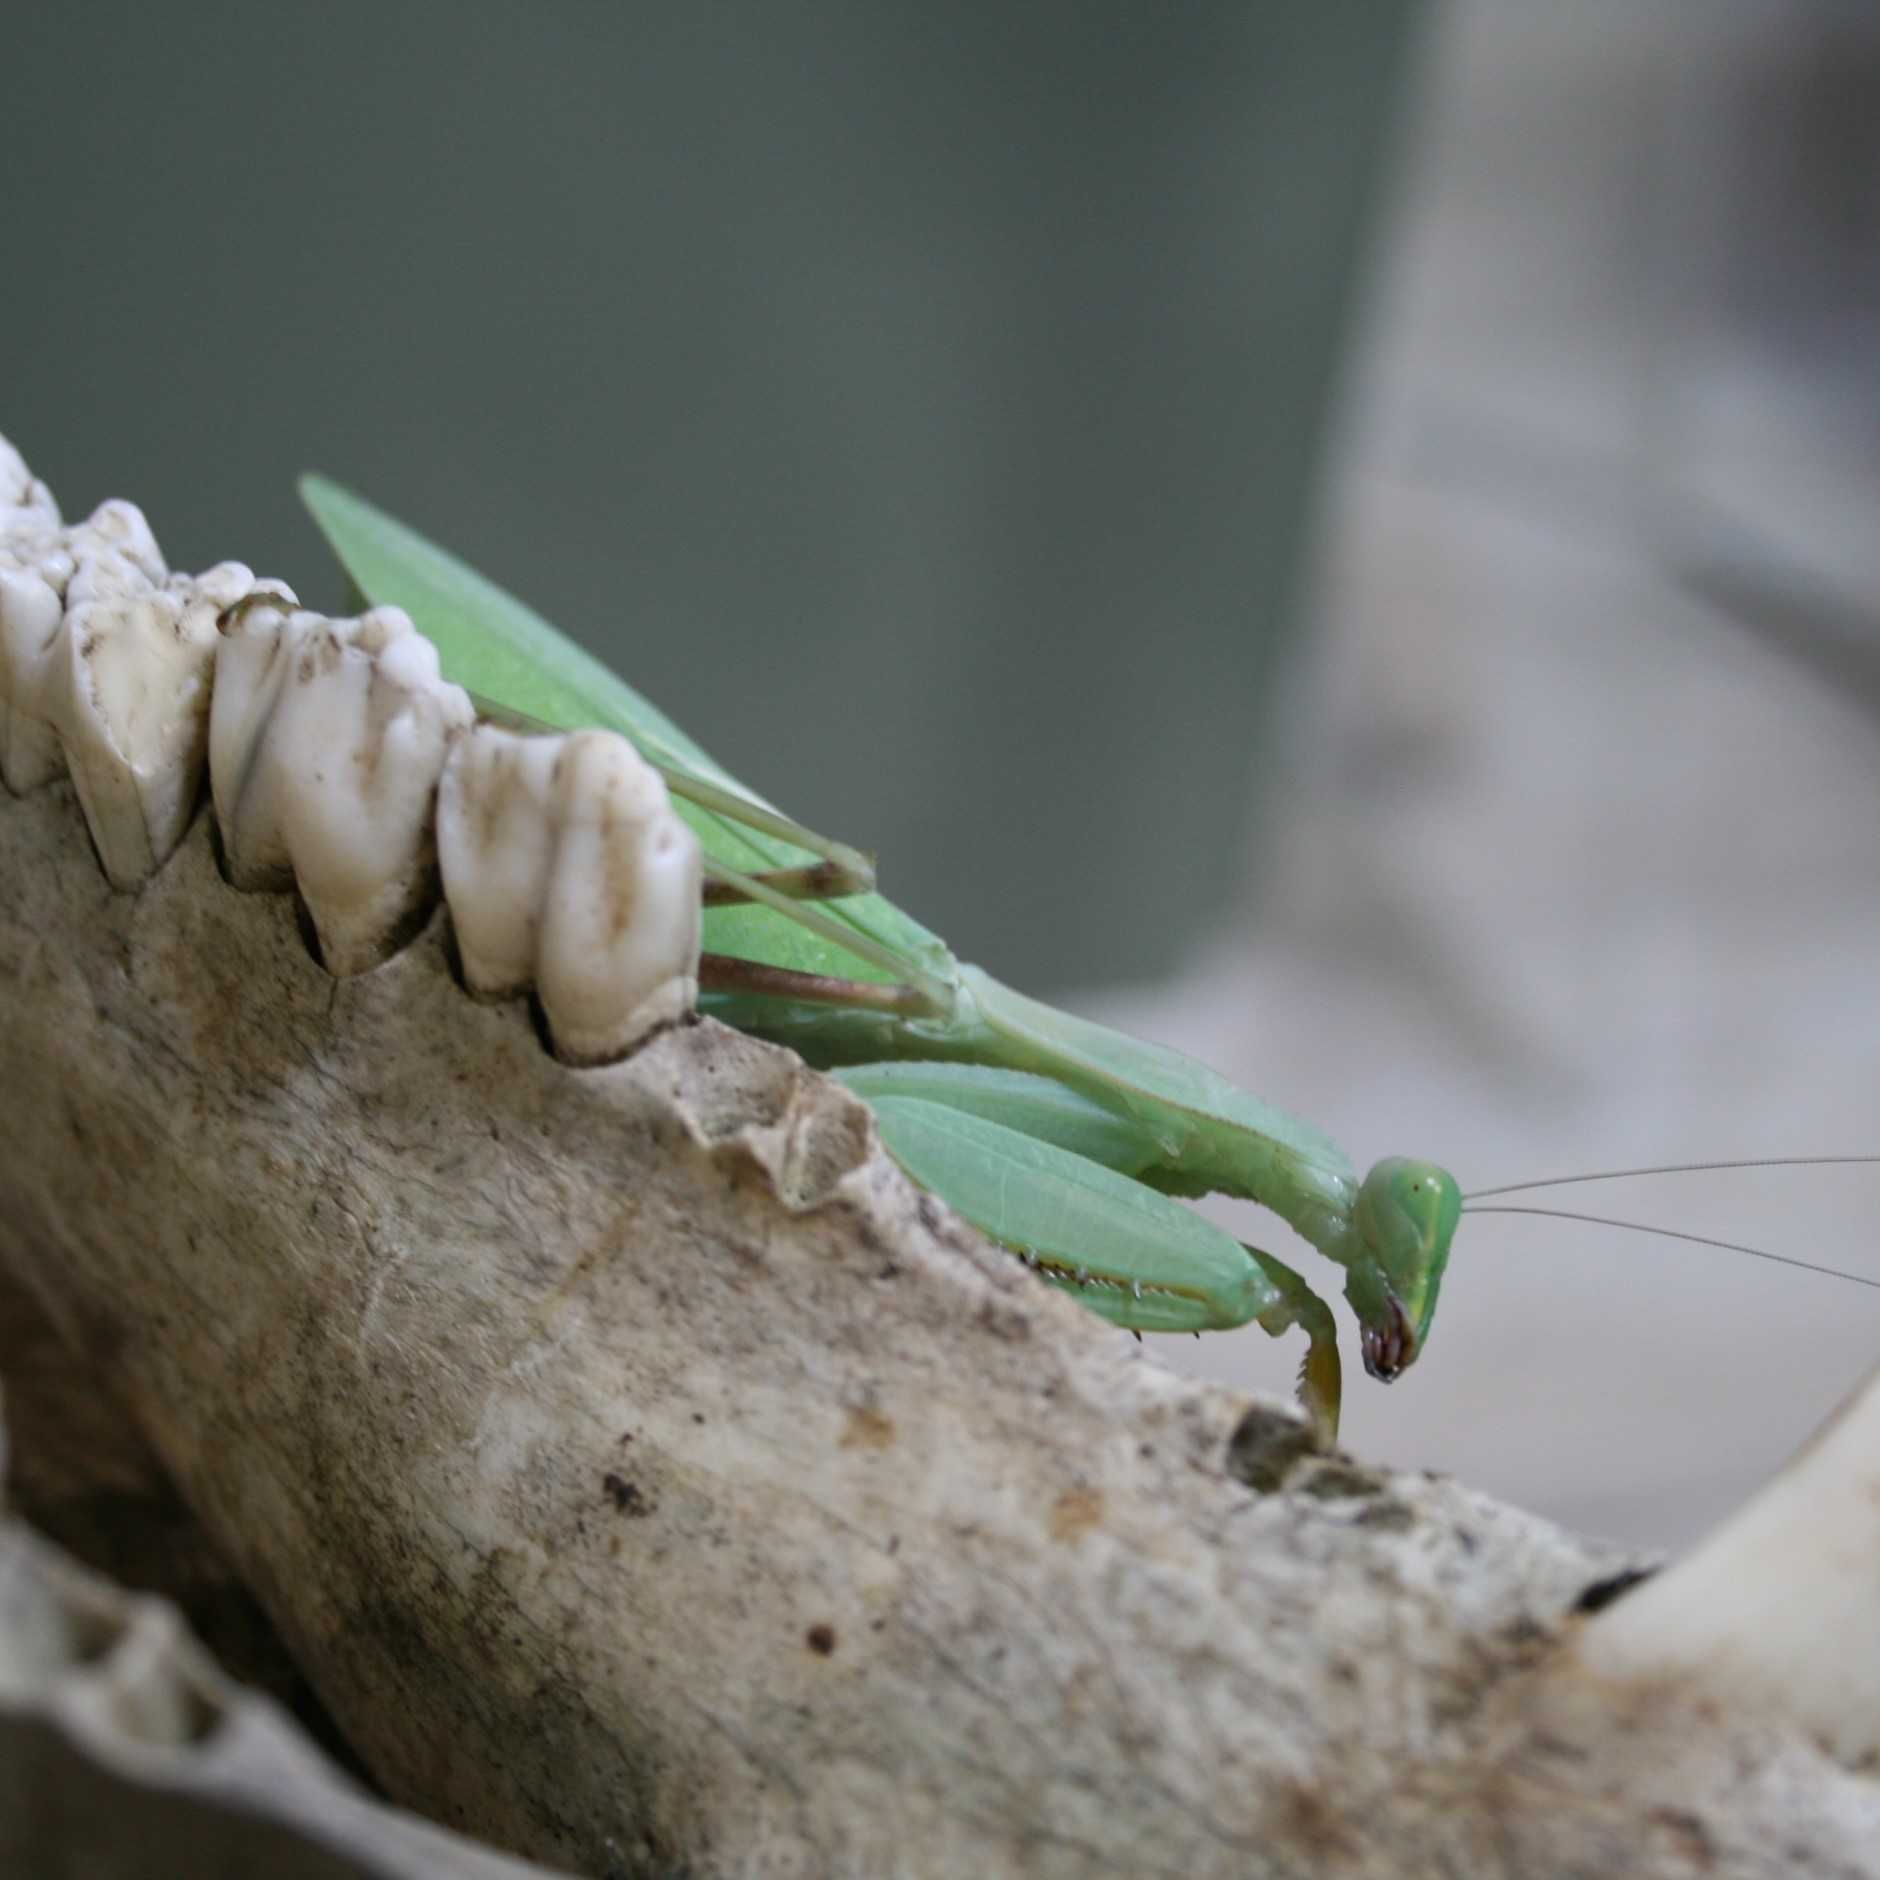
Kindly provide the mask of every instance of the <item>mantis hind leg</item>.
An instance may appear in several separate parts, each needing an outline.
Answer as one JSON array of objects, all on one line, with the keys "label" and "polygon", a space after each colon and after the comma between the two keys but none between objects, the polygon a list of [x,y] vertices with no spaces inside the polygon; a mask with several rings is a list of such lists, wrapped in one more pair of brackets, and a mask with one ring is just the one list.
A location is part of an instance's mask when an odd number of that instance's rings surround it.
[{"label": "mantis hind leg", "polygon": [[[824,860],[810,865],[754,871],[749,878],[788,900],[835,901],[866,893],[872,890],[872,881],[839,861]],[[753,898],[747,888],[735,883],[707,878],[702,888],[702,906],[713,907],[750,904]]]}]

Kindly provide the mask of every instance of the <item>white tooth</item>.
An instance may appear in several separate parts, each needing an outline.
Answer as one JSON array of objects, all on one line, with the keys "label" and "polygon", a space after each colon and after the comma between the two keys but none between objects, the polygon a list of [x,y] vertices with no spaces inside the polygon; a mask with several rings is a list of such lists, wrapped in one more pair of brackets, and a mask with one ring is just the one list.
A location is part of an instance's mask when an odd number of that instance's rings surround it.
[{"label": "white tooth", "polygon": [[474,717],[466,694],[439,676],[436,652],[399,609],[376,609],[354,620],[336,620],[251,602],[226,616],[216,652],[209,739],[212,794],[230,876],[239,887],[280,889],[297,882],[329,970],[341,975],[364,971],[388,956],[430,902],[435,884],[432,806],[449,743]]},{"label": "white tooth", "polygon": [[46,484],[33,477],[18,450],[0,434],[0,553],[24,553],[60,527],[59,510]]},{"label": "white tooth", "polygon": [[11,790],[20,794],[54,780],[62,769],[57,733],[42,702],[48,656],[58,633],[64,608],[58,591],[36,569],[0,556],[0,777]]},{"label": "white tooth", "polygon": [[21,500],[21,494],[33,480],[22,455],[4,434],[0,434],[0,505],[9,506],[16,504]]},{"label": "white tooth", "polygon": [[[72,692],[71,673],[62,674],[61,621],[90,601],[130,601],[150,596],[167,575],[160,552],[141,510],[126,501],[107,501],[84,522],[61,530],[48,493],[42,506],[10,510],[5,552],[0,552],[0,779],[19,793],[52,781],[61,771],[60,732]],[[25,466],[0,450],[0,494],[16,486]]]},{"label": "white tooth", "polygon": [[45,485],[33,478],[21,455],[4,436],[0,436],[0,780],[19,793],[55,779],[60,764],[56,735],[37,709],[45,658],[63,613],[61,595],[71,564],[64,556],[58,509]]},{"label": "white tooth", "polygon": [[134,887],[161,866],[185,833],[198,798],[206,755],[211,673],[221,612],[253,591],[257,582],[248,567],[231,561],[195,577],[171,577],[162,588],[129,586],[115,595],[69,604],[47,665],[42,706],[53,723],[108,879],[118,888]]},{"label": "white tooth", "polygon": [[670,806],[664,783],[624,738],[598,730],[527,739],[484,724],[456,742],[440,786],[437,821],[440,867],[465,975],[472,990],[491,995],[515,993],[534,983],[558,1057],[588,1065],[621,1057],[656,1028],[679,1019],[696,1004],[701,912],[702,861],[696,838]]},{"label": "white tooth", "polygon": [[86,521],[66,532],[66,546],[70,559],[70,573],[62,584],[67,607],[146,591],[165,583],[169,573],[142,510],[130,502],[114,499],[101,504]]}]

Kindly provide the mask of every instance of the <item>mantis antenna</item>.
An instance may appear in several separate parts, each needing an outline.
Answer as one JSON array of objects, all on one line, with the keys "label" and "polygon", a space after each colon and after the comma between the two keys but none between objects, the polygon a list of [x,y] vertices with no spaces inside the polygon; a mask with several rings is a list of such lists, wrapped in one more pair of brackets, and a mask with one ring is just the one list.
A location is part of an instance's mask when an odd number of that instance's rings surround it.
[{"label": "mantis antenna", "polygon": [[[1563,1219],[1669,1238],[1736,1253],[1880,1290],[1880,1280],[1748,1245],[1647,1224],[1540,1206],[1512,1205],[1492,1205],[1484,1207],[1464,1207],[1465,1214],[1501,1213]],[[1878,1157],[1853,1158],[1808,1158],[1814,1160],[1880,1161]],[[1682,1172],[1681,1168],[1673,1171],[1642,1170],[1618,1172],[1623,1174],[1667,1172]],[[1598,1176],[1562,1178],[1566,1180],[1600,1180]],[[1729,1167],[1755,1164],[1725,1164],[1707,1166]],[[1547,1186],[1545,1182],[1524,1186]],[[1496,1194],[1505,1190],[1483,1191]]]},{"label": "mantis antenna", "polygon": [[1610,1170],[1521,1182],[1482,1189],[1463,1196],[1465,1203],[1516,1192],[1589,1182],[1676,1173],[1801,1166],[1840,1166],[1880,1164],[1880,1154],[1819,1155],[1707,1161]]}]

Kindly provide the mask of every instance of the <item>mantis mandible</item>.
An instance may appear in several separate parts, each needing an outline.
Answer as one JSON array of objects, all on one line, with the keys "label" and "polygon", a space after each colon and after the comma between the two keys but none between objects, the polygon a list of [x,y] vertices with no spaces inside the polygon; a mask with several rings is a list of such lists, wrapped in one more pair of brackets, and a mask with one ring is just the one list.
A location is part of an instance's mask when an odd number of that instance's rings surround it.
[{"label": "mantis mandible", "polygon": [[1425,1349],[1464,1195],[1453,1176],[1430,1161],[1388,1157],[1362,1177],[1329,1136],[1246,1093],[1196,1061],[1031,1000],[954,956],[942,940],[875,891],[868,858],[802,828],[739,783],[647,700],[519,600],[347,490],[310,475],[301,494],[356,587],[370,603],[401,606],[438,648],[445,672],[492,714],[548,730],[598,725],[624,733],[660,771],[705,851],[707,887],[700,1009],[740,1029],[789,1045],[871,1105],[884,1147],[913,1179],[1105,1319],[1135,1331],[1200,1332],[1256,1323],[1273,1336],[1297,1327],[1308,1336],[1299,1394],[1320,1443],[1335,1439],[1342,1390],[1332,1311],[1295,1269],[1173,1200],[1216,1192],[1261,1204],[1342,1269],[1367,1372],[1388,1383]]}]

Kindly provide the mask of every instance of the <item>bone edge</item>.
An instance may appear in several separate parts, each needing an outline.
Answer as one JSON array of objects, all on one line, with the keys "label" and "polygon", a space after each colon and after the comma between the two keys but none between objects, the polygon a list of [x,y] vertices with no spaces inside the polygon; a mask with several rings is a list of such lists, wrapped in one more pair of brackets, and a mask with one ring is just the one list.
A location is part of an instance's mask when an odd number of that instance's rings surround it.
[{"label": "bone edge", "polygon": [[1593,1677],[1625,1683],[1666,1685],[1746,1711],[1783,1715],[1844,1764],[1861,1765],[1880,1755],[1880,1369],[1829,1416],[1775,1477],[1687,1555],[1587,1621],[1573,1646],[1579,1665]]}]

